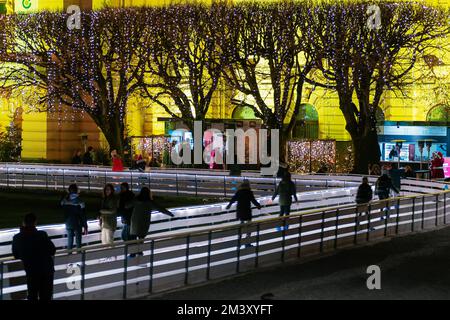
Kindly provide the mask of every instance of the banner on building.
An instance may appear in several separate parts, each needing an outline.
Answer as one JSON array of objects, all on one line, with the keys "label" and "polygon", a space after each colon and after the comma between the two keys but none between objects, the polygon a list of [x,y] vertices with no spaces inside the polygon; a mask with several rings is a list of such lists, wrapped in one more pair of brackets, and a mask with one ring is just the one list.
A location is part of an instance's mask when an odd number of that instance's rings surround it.
[{"label": "banner on building", "polygon": [[38,0],[15,0],[14,5],[15,3],[14,10],[17,13],[29,13],[34,12],[38,10]]}]

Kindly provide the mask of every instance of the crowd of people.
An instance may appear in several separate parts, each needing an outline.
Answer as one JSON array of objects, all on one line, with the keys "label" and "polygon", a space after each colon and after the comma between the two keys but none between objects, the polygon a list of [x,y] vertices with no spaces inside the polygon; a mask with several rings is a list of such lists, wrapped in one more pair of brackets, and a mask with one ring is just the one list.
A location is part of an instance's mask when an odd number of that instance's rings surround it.
[{"label": "crowd of people", "polygon": [[[80,149],[76,149],[72,157],[71,164],[78,165],[82,164],[85,165],[94,165],[96,162],[96,154],[94,148],[91,146],[89,146],[83,155]],[[124,167],[123,162],[116,149],[111,151],[112,171],[117,172],[123,171]]]}]

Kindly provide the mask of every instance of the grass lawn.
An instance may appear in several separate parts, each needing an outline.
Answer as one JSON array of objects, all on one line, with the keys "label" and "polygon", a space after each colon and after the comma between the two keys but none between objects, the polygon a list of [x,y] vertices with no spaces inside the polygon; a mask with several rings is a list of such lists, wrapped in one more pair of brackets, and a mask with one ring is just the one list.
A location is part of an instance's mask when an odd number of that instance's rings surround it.
[{"label": "grass lawn", "polygon": [[[26,213],[33,212],[38,216],[38,225],[44,224],[63,223],[63,212],[59,205],[59,202],[64,193],[56,192],[21,190],[12,190],[0,189],[0,201],[1,205],[0,216],[0,229],[15,227],[20,226],[23,217]],[[201,197],[169,196],[154,196],[155,200],[160,204],[168,208],[179,207],[191,205],[198,205],[219,201],[216,199],[205,199]],[[101,202],[101,194],[88,194],[82,193],[81,196],[86,204],[87,213],[90,220],[96,218]]]}]

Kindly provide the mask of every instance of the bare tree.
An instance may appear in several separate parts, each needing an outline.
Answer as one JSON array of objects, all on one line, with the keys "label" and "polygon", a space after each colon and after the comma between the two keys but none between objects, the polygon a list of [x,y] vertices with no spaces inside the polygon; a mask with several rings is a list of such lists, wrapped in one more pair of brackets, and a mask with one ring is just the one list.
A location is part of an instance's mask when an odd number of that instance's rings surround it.
[{"label": "bare tree", "polygon": [[182,121],[191,129],[195,120],[204,120],[211,104],[214,92],[218,89],[223,67],[223,53],[217,45],[217,39],[214,35],[220,27],[217,22],[217,15],[220,11],[218,6],[207,7],[200,5],[179,5],[161,8],[155,15],[158,22],[151,27],[152,38],[146,45],[150,48],[151,53],[148,58],[146,69],[146,81],[143,87],[143,96],[160,106],[171,116]]},{"label": "bare tree", "polygon": [[260,3],[247,4],[231,7],[228,11],[221,32],[221,50],[228,53],[224,56],[228,59],[227,66],[224,70],[224,76],[230,86],[242,94],[243,98],[234,100],[234,104],[250,107],[267,128],[280,130],[280,155],[283,162],[286,152],[286,143],[292,133],[302,102],[302,93],[305,82],[315,82],[307,77],[315,64],[310,55],[303,47],[303,38],[306,36],[298,25],[303,23],[302,12],[308,7],[302,3],[284,2],[265,5]]},{"label": "bare tree", "polygon": [[128,98],[142,85],[147,54],[147,48],[141,46],[143,37],[147,36],[146,25],[152,9],[105,9],[100,11],[83,13],[81,19],[81,29],[69,30],[66,24],[67,14],[46,12],[30,15],[12,15],[7,18],[7,38],[11,41],[1,57],[0,87],[11,89],[17,94],[29,86],[33,87],[36,98],[36,108],[41,111],[52,111],[64,106],[89,114],[104,134],[111,148],[123,153],[126,137],[126,119]]},{"label": "bare tree", "polygon": [[[396,4],[379,2],[377,4],[381,11],[381,25],[377,28],[369,28],[367,9],[373,2],[358,1],[357,2],[325,2],[312,7],[309,15],[305,16],[311,37],[305,38],[307,50],[313,55],[319,69],[325,78],[335,85],[339,100],[339,105],[346,122],[346,128],[352,139],[355,156],[354,172],[367,173],[370,164],[378,163],[380,158],[375,114],[385,90],[402,91],[417,60],[431,50],[435,49],[436,40],[447,35],[449,31],[444,10],[411,3]],[[356,94],[358,106],[353,101],[353,94]]]}]

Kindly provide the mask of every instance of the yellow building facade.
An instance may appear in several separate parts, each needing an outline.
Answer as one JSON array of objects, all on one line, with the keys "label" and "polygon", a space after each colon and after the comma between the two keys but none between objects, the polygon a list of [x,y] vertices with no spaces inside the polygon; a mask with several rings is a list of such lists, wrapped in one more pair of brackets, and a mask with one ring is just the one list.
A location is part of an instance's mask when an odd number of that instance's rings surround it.
[{"label": "yellow building facade", "polygon": [[[43,159],[67,162],[75,150],[83,147],[81,136],[88,135],[88,144],[97,147],[105,144],[100,131],[88,116],[75,113],[69,110],[54,113],[36,112],[26,102],[19,98],[13,98],[3,95],[0,99],[0,124],[2,128],[9,125],[11,121],[20,116],[21,121],[23,145],[22,159]],[[439,83],[425,78],[406,88],[407,97],[403,96],[398,93],[388,92],[383,96],[381,106],[386,121],[428,121],[427,117],[434,108],[450,104],[450,96],[447,92],[450,88],[450,57],[440,52],[437,57],[440,63],[433,67],[433,71],[440,77]],[[318,139],[334,139],[338,141],[349,141],[350,137],[345,130],[345,122],[338,105],[337,95],[331,90],[322,89],[305,86],[305,95],[308,99],[303,102],[313,105],[318,115]],[[63,10],[70,5],[75,4],[87,9],[91,8],[95,10],[107,6],[122,7],[148,5],[165,5],[187,1],[159,0],[0,0],[0,4],[9,12],[23,10],[21,6],[30,4],[39,10]],[[136,97],[132,97],[129,102],[129,111],[127,115],[127,123],[130,129],[129,134],[133,136],[145,136],[165,134],[165,122],[157,119],[167,118],[168,114],[160,107]],[[222,90],[218,90],[215,95],[207,118],[225,119],[232,118],[234,107],[231,103],[231,97],[223,83]],[[421,60],[411,73],[411,79],[415,79],[430,67],[426,62]],[[423,0],[427,3],[449,7],[450,0]],[[210,3],[214,0],[208,0],[203,2]]]}]

